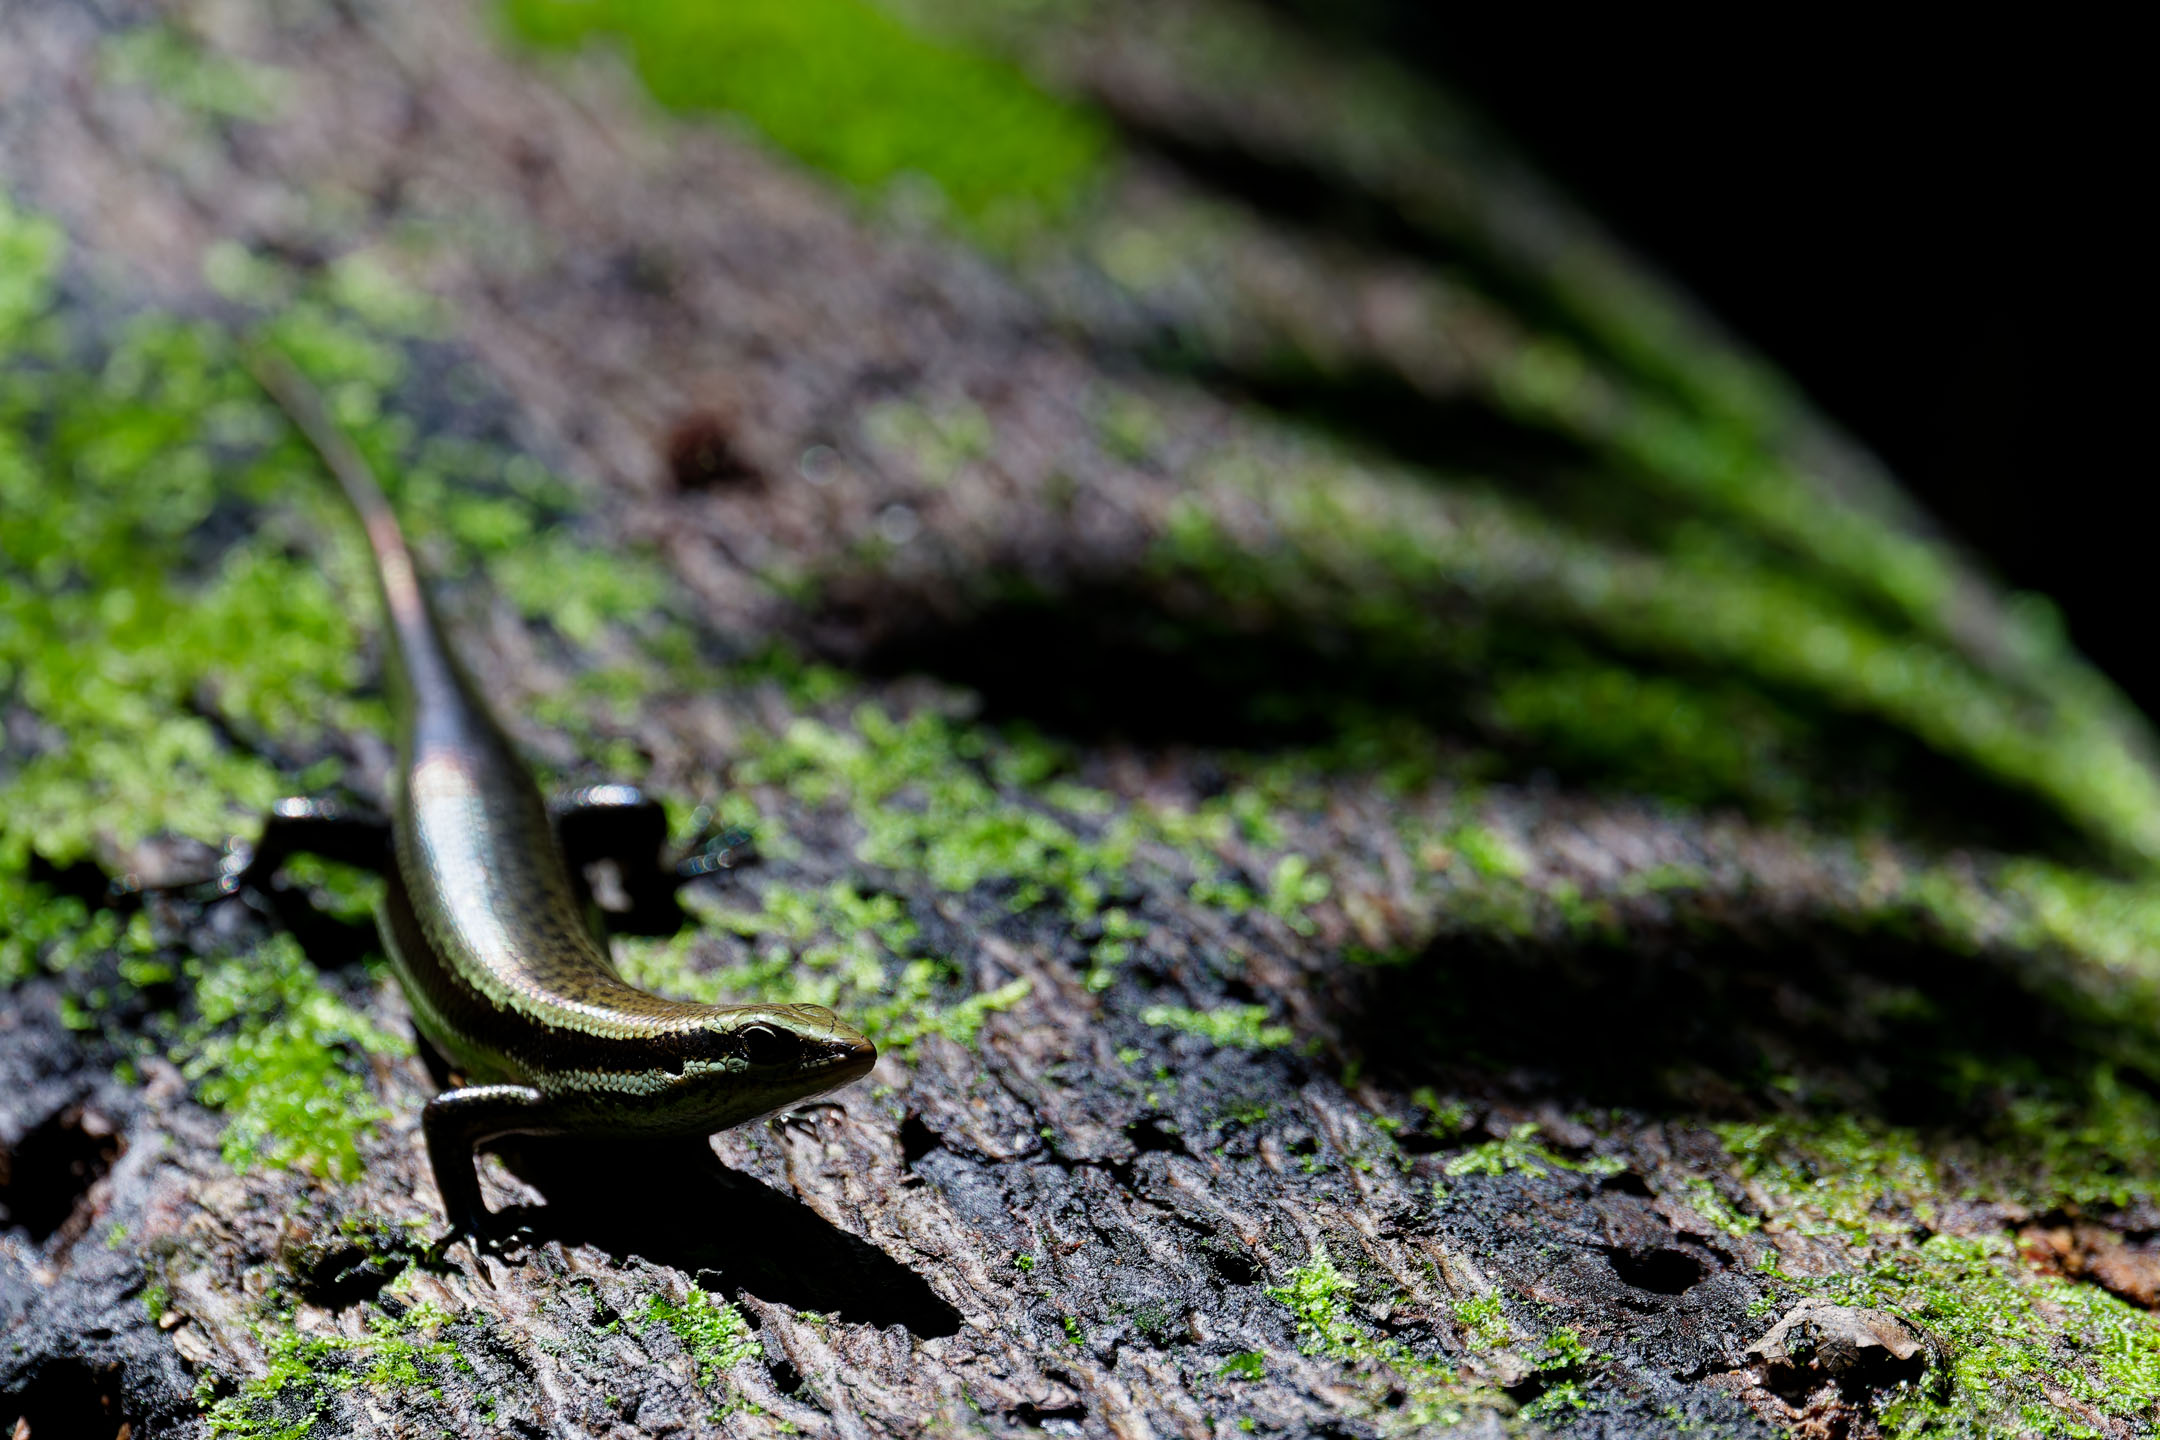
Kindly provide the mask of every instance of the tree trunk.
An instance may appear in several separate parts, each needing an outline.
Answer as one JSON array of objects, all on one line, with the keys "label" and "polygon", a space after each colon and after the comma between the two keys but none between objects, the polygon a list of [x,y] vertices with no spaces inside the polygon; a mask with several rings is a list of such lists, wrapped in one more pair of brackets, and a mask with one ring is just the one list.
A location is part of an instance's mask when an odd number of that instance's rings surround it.
[{"label": "tree trunk", "polygon": [[[871,53],[863,103],[905,163],[857,174],[845,85],[791,131],[789,49],[730,50],[669,7],[23,2],[0,14],[0,809],[0,1419],[21,1434],[1120,1434],[2153,1433],[2160,1410],[2153,965],[2160,788],[2144,726],[2026,602],[1999,596],[1859,453],[1411,76],[1230,5],[906,7],[908,26],[834,4],[788,11]],[[507,1144],[482,1172],[508,1239],[447,1245],[416,1117],[433,1087],[367,926],[368,880],[311,864],[255,902],[180,889],[278,793],[339,788],[379,802],[387,758],[372,614],[350,525],[235,359],[242,333],[266,333],[314,375],[393,491],[472,669],[550,785],[633,778],[674,804],[679,839],[750,825],[759,862],[688,887],[683,932],[615,940],[626,976],[670,993],[827,1000],[879,1040],[878,1070],[827,1101],[689,1145]],[[742,125],[699,113],[701,77],[762,75]],[[950,151],[908,138],[983,106]],[[626,50],[568,46],[603,14]]]}]

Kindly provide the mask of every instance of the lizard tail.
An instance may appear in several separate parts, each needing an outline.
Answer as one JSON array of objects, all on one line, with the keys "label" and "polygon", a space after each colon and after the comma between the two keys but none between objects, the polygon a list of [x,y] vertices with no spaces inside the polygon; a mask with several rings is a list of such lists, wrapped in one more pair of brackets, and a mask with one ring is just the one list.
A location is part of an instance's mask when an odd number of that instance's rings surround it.
[{"label": "lizard tail", "polygon": [[317,452],[360,520],[373,555],[375,574],[400,659],[409,667],[416,664],[431,670],[447,666],[446,651],[435,626],[416,564],[394,512],[365,458],[331,417],[316,387],[283,355],[264,342],[254,341],[243,346],[243,360],[253,377]]}]

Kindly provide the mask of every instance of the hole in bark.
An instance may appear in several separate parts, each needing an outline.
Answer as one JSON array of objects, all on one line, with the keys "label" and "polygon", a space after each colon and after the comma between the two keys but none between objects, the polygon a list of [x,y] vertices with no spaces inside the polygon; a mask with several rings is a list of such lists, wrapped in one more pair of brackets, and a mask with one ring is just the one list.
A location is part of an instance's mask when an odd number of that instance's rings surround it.
[{"label": "hole in bark", "polygon": [[343,1244],[328,1247],[320,1255],[310,1256],[294,1267],[302,1296],[330,1310],[341,1310],[358,1303],[377,1299],[381,1291],[407,1267],[402,1257],[377,1257],[355,1245]]},{"label": "hole in bark", "polygon": [[1031,1425],[1042,1428],[1051,1428],[1047,1422],[1064,1422],[1075,1427],[1088,1416],[1085,1405],[1077,1403],[1065,1406],[1051,1407],[1026,1402],[1008,1411],[1008,1418],[1017,1423]]},{"label": "hole in bark", "polygon": [[97,1367],[77,1358],[54,1358],[40,1365],[17,1390],[0,1396],[0,1423],[8,1424],[11,1433],[43,1440],[47,1437],[104,1437],[120,1435],[140,1425],[123,1409],[120,1366],[116,1362]]},{"label": "hole in bark", "polygon": [[664,447],[669,474],[677,487],[684,490],[702,490],[737,484],[755,478],[759,471],[739,454],[734,441],[732,427],[718,414],[710,410],[693,412],[679,420],[669,433]]},{"label": "hole in bark", "polygon": [[1613,1268],[1623,1282],[1635,1288],[1659,1294],[1679,1295],[1701,1282],[1708,1270],[1699,1258],[1678,1250],[1658,1249],[1640,1252],[1614,1251],[1608,1257]]},{"label": "hole in bark", "polygon": [[0,1226],[20,1226],[35,1243],[43,1244],[71,1218],[93,1184],[106,1173],[123,1148],[109,1121],[84,1106],[71,1106],[48,1117],[13,1146],[0,1146]]},{"label": "hole in bark", "polygon": [[1626,1194],[1644,1198],[1654,1198],[1654,1193],[1645,1179],[1633,1170],[1617,1172],[1601,1181],[1601,1188],[1607,1191]]},{"label": "hole in bark", "polygon": [[673,265],[666,255],[644,247],[632,245],[621,248],[608,258],[605,267],[605,280],[631,294],[648,299],[665,299],[674,293],[676,279]]},{"label": "hole in bark", "polygon": [[1250,1257],[1220,1241],[1202,1246],[1207,1262],[1216,1275],[1229,1284],[1242,1286],[1254,1283],[1259,1277],[1259,1270]]},{"label": "hole in bark", "polygon": [[1187,1148],[1182,1138],[1164,1129],[1158,1118],[1150,1116],[1136,1121],[1124,1127],[1124,1133],[1139,1152],[1157,1151],[1175,1153],[1186,1153]]},{"label": "hole in bark", "polygon": [[803,1386],[803,1379],[799,1371],[784,1358],[769,1358],[767,1368],[776,1389],[782,1394],[791,1398],[798,1398]]},{"label": "hole in bark", "polygon": [[941,1144],[938,1137],[917,1114],[909,1114],[904,1118],[899,1133],[904,1167],[912,1168]]}]

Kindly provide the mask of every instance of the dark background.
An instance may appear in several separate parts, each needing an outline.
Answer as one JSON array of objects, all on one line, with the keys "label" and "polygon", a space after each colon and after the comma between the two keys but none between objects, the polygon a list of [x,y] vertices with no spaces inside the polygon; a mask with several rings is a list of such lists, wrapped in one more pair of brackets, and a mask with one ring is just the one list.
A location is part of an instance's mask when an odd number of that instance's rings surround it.
[{"label": "dark background", "polygon": [[2138,220],[2153,171],[2150,110],[2130,68],[2141,49],[2119,30],[1956,20],[1955,29],[1897,31],[1812,10],[1720,28],[1693,17],[1369,0],[1292,4],[1319,26],[1359,32],[1462,93],[1639,254],[1694,293],[1733,330],[1778,362],[1823,408],[1875,450],[1945,526],[2009,585],[2053,596],[2077,645],[2152,715],[2160,716],[2160,662],[2150,645],[2152,531],[2143,521],[2154,305],[2150,222]]}]

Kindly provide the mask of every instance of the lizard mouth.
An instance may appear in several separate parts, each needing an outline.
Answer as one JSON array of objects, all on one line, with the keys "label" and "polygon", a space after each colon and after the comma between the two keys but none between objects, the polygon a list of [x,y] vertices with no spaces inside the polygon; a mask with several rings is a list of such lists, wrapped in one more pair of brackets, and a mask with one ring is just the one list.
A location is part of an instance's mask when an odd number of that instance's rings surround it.
[{"label": "lizard mouth", "polygon": [[821,1075],[834,1087],[851,1082],[869,1073],[878,1058],[874,1042],[859,1034],[849,1033],[835,1036],[822,1042],[815,1063]]},{"label": "lizard mouth", "polygon": [[832,1010],[820,1005],[802,1004],[789,1007],[796,1019],[816,1028],[813,1033],[804,1037],[805,1052],[802,1063],[826,1082],[827,1088],[834,1088],[866,1075],[874,1066],[878,1053],[874,1043],[842,1022]]}]

